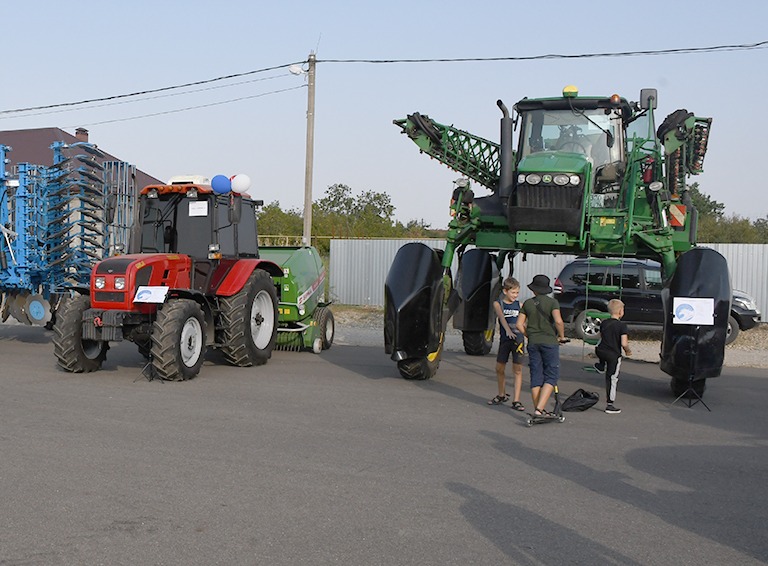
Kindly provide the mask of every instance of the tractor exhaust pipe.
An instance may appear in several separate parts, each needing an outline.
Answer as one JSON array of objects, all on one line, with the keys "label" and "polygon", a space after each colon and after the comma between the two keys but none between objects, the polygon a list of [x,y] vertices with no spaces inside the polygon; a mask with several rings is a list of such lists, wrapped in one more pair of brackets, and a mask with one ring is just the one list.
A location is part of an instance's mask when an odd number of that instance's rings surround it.
[{"label": "tractor exhaust pipe", "polygon": [[503,115],[500,124],[501,128],[500,151],[500,172],[498,194],[505,208],[514,188],[514,161],[513,138],[513,121],[505,104],[499,99],[496,104],[500,109]]}]

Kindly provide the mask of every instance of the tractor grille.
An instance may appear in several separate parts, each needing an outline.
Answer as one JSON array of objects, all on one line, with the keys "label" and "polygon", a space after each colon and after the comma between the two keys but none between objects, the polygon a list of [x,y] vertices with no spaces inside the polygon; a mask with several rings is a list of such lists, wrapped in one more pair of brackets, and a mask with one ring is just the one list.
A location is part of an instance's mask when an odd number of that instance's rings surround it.
[{"label": "tractor grille", "polygon": [[125,299],[125,292],[116,292],[96,291],[95,294],[95,302],[113,302],[122,303]]},{"label": "tractor grille", "polygon": [[549,208],[568,209],[570,208],[581,209],[583,190],[583,186],[561,186],[540,184],[536,185],[520,184],[517,188],[517,206],[529,208]]}]

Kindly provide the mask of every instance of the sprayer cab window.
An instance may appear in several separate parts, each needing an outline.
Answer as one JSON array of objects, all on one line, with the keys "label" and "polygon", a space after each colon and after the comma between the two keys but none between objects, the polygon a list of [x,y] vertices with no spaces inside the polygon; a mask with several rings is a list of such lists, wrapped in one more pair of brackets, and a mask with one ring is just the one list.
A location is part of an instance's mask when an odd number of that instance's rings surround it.
[{"label": "sprayer cab window", "polygon": [[546,151],[582,154],[592,161],[595,166],[621,160],[621,154],[618,134],[621,130],[620,114],[610,111],[607,115],[605,109],[586,110],[575,113],[569,109],[563,110],[534,110],[526,112],[522,117],[523,133],[520,154],[521,158],[537,152]]}]

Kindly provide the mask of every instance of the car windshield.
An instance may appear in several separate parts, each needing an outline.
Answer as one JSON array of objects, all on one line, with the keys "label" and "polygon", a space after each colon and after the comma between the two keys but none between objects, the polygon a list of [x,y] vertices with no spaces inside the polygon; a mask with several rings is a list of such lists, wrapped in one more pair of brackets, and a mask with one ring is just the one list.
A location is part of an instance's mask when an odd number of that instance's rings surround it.
[{"label": "car windshield", "polygon": [[[558,110],[537,109],[524,112],[522,116],[522,137],[520,151],[520,156],[525,157],[533,153],[544,151],[554,151],[585,154],[595,166],[621,160],[621,140],[619,136],[621,125],[619,113],[611,110],[607,115],[605,109],[583,110],[572,110],[568,109]],[[613,146],[609,148],[607,132],[610,132],[614,140]]]}]

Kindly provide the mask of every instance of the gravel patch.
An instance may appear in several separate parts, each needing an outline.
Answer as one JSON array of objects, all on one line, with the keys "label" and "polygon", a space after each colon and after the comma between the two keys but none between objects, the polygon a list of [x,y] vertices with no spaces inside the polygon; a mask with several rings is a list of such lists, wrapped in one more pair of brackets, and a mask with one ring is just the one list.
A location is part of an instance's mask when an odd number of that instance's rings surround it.
[{"label": "gravel patch", "polygon": [[[340,305],[331,306],[336,321],[337,329],[336,341],[340,344],[383,347],[383,308]],[[726,347],[725,365],[729,367],[745,367],[768,368],[768,324],[764,323],[747,331],[742,331],[734,342]],[[630,326],[630,346],[633,351],[632,359],[653,363],[659,363],[661,329],[635,329]],[[594,348],[571,336],[571,342],[562,347],[561,352],[563,356],[574,357],[594,357]],[[449,327],[446,339],[446,351],[464,351],[460,332],[453,329]]]}]

